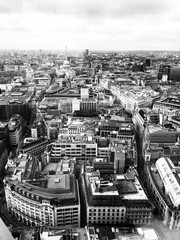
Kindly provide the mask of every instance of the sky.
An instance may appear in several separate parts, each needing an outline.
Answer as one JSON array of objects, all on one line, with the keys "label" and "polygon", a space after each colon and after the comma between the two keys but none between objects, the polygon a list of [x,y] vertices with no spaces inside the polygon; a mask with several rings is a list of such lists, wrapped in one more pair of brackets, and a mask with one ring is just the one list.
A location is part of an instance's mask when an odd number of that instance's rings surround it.
[{"label": "sky", "polygon": [[61,50],[65,48],[81,50],[87,49],[94,50],[116,50],[120,51],[133,50],[171,50],[180,51],[180,0],[0,0],[0,49],[24,49]]}]

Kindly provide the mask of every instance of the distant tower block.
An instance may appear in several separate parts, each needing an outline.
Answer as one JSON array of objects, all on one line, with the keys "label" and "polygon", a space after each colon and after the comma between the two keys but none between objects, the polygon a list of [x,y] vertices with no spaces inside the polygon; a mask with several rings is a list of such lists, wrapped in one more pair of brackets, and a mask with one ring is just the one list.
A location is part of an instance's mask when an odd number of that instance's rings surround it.
[{"label": "distant tower block", "polygon": [[146,66],[149,67],[152,65],[152,60],[149,58],[148,57],[145,61]]},{"label": "distant tower block", "polygon": [[86,49],[84,53],[85,56],[89,56],[90,54],[90,50],[88,49]]}]

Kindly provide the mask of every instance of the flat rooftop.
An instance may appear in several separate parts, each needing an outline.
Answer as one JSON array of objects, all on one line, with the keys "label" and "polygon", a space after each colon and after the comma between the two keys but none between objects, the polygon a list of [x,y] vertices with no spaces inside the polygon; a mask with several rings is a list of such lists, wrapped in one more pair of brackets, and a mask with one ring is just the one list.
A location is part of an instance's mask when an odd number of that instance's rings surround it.
[{"label": "flat rooftop", "polygon": [[98,184],[99,181],[97,179],[100,177],[96,177],[96,179],[92,179],[90,176],[92,175],[88,173],[87,175],[90,177],[89,180],[90,185],[93,197],[94,196],[118,196],[123,195],[123,199],[132,200],[148,200],[148,199],[137,177],[135,175],[133,180],[128,179],[123,176],[125,175],[118,175],[117,182],[118,183],[110,182],[104,185],[100,183],[100,187]]},{"label": "flat rooftop", "polygon": [[[133,89],[122,88],[122,87],[120,88],[119,86],[119,91],[122,96],[138,101],[146,100],[152,98],[159,96],[159,93],[155,91],[147,89],[139,88],[141,87],[137,88],[137,87]],[[115,86],[118,88],[118,85]]]},{"label": "flat rooftop", "polygon": [[[76,180],[74,174],[63,174],[58,170],[60,169],[61,171],[61,167],[60,163],[55,163],[48,164],[42,173],[42,174],[41,178],[39,178],[31,180],[29,176],[31,172],[33,161],[28,161],[27,163],[27,156],[21,156],[22,158],[18,158],[13,162],[9,164],[8,171],[10,175],[6,177],[6,181],[11,185],[15,185],[21,188],[43,197],[51,198],[53,197],[61,199],[75,199],[77,194],[76,185]],[[19,173],[22,172],[25,179],[21,182],[18,177],[18,173]],[[53,171],[52,170],[55,172],[51,175],[49,175],[49,171]],[[68,161],[64,161],[65,167]],[[20,164],[16,167],[16,162]]]},{"label": "flat rooftop", "polygon": [[149,227],[141,227],[137,228],[129,226],[123,227],[124,226],[116,227],[100,226],[97,226],[93,227],[88,227],[88,230],[90,235],[90,239],[98,240],[100,239],[113,240],[111,239],[126,240],[160,240],[160,238],[157,232],[153,228]]},{"label": "flat rooftop", "polygon": [[68,175],[49,175],[48,178],[48,183],[47,188],[56,189],[63,190],[67,189],[65,190],[70,190],[70,179]]},{"label": "flat rooftop", "polygon": [[160,132],[167,132],[167,130],[164,130],[162,126],[153,124],[149,125],[148,126],[149,133]]},{"label": "flat rooftop", "polygon": [[43,172],[43,173],[48,174],[50,170],[51,171],[55,171],[56,172],[58,164],[59,163],[49,163],[44,167]]},{"label": "flat rooftop", "polygon": [[[47,240],[49,239],[56,240],[63,239],[64,235],[67,239],[77,237],[77,239],[86,240],[87,238],[86,233],[86,229],[84,228],[67,228],[67,227],[64,229],[53,229],[46,227],[41,234],[41,239]],[[25,240],[30,240],[28,239],[22,239]],[[70,234],[72,234],[72,235],[70,238]]]},{"label": "flat rooftop", "polygon": [[2,96],[4,95],[0,94],[0,105],[13,104],[20,104],[20,102],[23,104],[27,103],[29,100],[31,96],[30,96],[29,92],[26,92],[24,95],[23,93],[20,95],[15,95],[11,96],[7,95],[9,96]]},{"label": "flat rooftop", "polygon": [[160,193],[163,198],[168,205],[168,206],[173,207],[172,203],[168,195],[165,195],[161,189],[163,189],[163,185],[164,186],[161,178],[158,172],[159,171],[155,171],[151,170],[151,168],[149,165],[148,168],[150,172],[150,173],[152,176],[154,180],[156,185],[157,185],[158,189],[159,192],[160,190]]},{"label": "flat rooftop", "polygon": [[75,199],[76,197],[76,183],[74,175],[66,174],[63,174],[59,175],[50,175],[46,178],[44,179],[28,181],[21,183],[16,181],[14,184],[18,184],[19,186],[28,190],[33,193],[43,197],[44,198],[50,198],[54,197],[60,199]]},{"label": "flat rooftop", "polygon": [[[131,183],[129,186],[129,191],[131,192],[124,193],[123,196],[124,199],[135,200],[148,200],[148,199],[139,181],[137,177],[135,177],[134,180],[134,182],[132,182],[134,186],[132,187]],[[135,190],[136,188],[136,192],[133,192],[133,190]],[[129,181],[128,179],[127,181]]]},{"label": "flat rooftop", "polygon": [[117,184],[117,187],[121,193],[122,194],[128,194],[137,193],[137,190],[133,182],[131,181],[133,180],[122,179],[124,180],[119,180]]}]

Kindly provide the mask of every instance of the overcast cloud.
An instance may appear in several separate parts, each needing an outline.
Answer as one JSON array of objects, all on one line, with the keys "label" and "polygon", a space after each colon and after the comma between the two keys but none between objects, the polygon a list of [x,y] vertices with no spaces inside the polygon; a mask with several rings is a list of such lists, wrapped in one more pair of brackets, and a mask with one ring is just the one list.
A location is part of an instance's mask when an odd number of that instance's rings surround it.
[{"label": "overcast cloud", "polygon": [[94,50],[180,50],[180,0],[63,0],[0,0],[0,49],[62,49],[66,46],[70,49],[78,49],[82,50],[86,48]]}]

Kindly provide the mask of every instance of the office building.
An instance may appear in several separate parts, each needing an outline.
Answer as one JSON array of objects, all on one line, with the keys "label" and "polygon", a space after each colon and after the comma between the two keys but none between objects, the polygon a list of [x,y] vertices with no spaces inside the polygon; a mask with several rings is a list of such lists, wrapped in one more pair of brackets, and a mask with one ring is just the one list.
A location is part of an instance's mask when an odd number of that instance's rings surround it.
[{"label": "office building", "polygon": [[152,59],[151,58],[147,58],[146,57],[145,62],[146,67],[150,67],[152,64]]},{"label": "office building", "polygon": [[153,108],[154,110],[162,112],[169,118],[167,119],[171,119],[172,116],[179,114],[180,106],[180,100],[179,96],[174,96],[172,95],[162,100],[159,100],[154,103]]},{"label": "office building", "polygon": [[8,72],[9,71],[13,71],[18,72],[18,65],[12,64],[5,64],[4,66],[4,70]]},{"label": "office building", "polygon": [[139,132],[143,132],[144,130],[145,125],[148,123],[159,124],[163,125],[163,122],[161,120],[161,113],[155,109],[145,108],[141,109],[138,109],[134,114],[132,119],[136,129]]},{"label": "office building", "polygon": [[18,150],[24,154],[29,154],[33,156],[39,156],[43,153],[46,148],[46,147],[49,143],[48,139],[46,138],[38,138],[36,139],[31,137],[29,138],[25,138],[22,144],[20,149]]},{"label": "office building", "polygon": [[110,120],[108,121],[104,121],[100,122],[99,127],[99,132],[101,137],[110,138],[116,138],[120,140],[124,140],[124,141],[128,142],[129,145],[132,146],[135,138],[135,134],[134,127],[132,122],[127,120],[128,121],[122,121]]},{"label": "office building", "polygon": [[79,111],[80,109],[80,100],[75,98],[75,99],[72,100],[72,113],[74,113],[74,111]]},{"label": "office building", "polygon": [[120,99],[123,108],[128,112],[132,114],[136,110],[140,108],[150,107],[152,106],[154,101],[158,99],[160,99],[160,97],[159,93],[151,89],[149,89],[149,90],[142,87],[137,87],[137,86],[133,88],[128,86],[124,87],[115,84],[113,85],[112,85],[110,91],[111,89],[112,94],[116,96],[119,101]]},{"label": "office building", "polygon": [[112,79],[111,81],[110,78],[105,76],[99,80],[99,84],[102,89],[110,90],[111,84]]},{"label": "office building", "polygon": [[46,128],[44,122],[42,120],[36,119],[33,123],[33,125],[31,127],[31,137],[34,138],[39,139],[37,138],[44,137],[46,134]]},{"label": "office building", "polygon": [[98,158],[94,158],[92,161],[94,168],[95,171],[99,170],[98,171],[100,172],[101,176],[114,174],[114,161],[111,160],[111,158],[104,158],[96,157]]},{"label": "office building", "polygon": [[78,160],[82,160],[83,161],[94,158],[97,156],[97,144],[94,139],[91,138],[93,137],[81,136],[68,136],[70,137],[65,137],[55,142],[52,142],[46,149],[45,153],[47,160],[47,162],[56,162],[66,156],[71,157],[75,157],[77,161]]},{"label": "office building", "polygon": [[44,240],[57,240],[61,239],[63,240],[67,239],[76,240],[84,240],[88,239],[87,231],[86,228],[73,228],[73,227],[61,229],[53,229],[50,227],[45,227],[47,228],[42,228],[42,230],[40,234],[41,239]]},{"label": "office building", "polygon": [[51,78],[49,74],[41,72],[37,73],[35,73],[34,76],[33,81],[36,85],[38,87],[44,86],[46,90],[50,85],[51,81]]},{"label": "office building", "polygon": [[124,174],[130,166],[136,166],[137,164],[136,148],[134,144],[134,146],[129,145],[128,143],[123,140],[115,139],[111,139],[97,138],[98,149],[97,150],[97,158],[93,158],[93,165],[95,169],[100,171],[101,174]]},{"label": "office building", "polygon": [[85,57],[91,56],[90,55],[90,50],[89,49],[85,49],[84,56]]},{"label": "office building", "polygon": [[1,182],[4,176],[4,172],[6,163],[7,163],[8,155],[7,148],[4,142],[2,141],[0,141],[0,180]]},{"label": "office building", "polygon": [[180,67],[178,66],[173,66],[170,71],[170,80],[173,82],[179,82],[180,80]]},{"label": "office building", "polygon": [[171,80],[171,71],[172,69],[170,65],[160,65],[158,71],[157,77],[160,81],[163,77],[163,75],[167,75],[167,79],[170,80]]},{"label": "office building", "polygon": [[80,89],[81,100],[82,99],[88,99],[89,97],[89,88],[86,88],[84,87]]},{"label": "office building", "polygon": [[30,109],[28,103],[30,101],[31,97],[31,92],[22,92],[18,90],[18,92],[12,92],[8,94],[2,95],[0,97],[0,107],[1,117],[0,115],[1,120],[9,120],[14,114],[18,114],[22,117],[28,121],[30,117]]},{"label": "office building", "polygon": [[94,120],[86,119],[82,118],[78,118],[68,117],[68,119],[66,123],[63,126],[59,127],[59,136],[64,136],[73,135],[75,136],[79,134],[84,135],[88,134],[90,135],[94,135],[94,129],[96,124]]},{"label": "office building", "polygon": [[12,146],[16,146],[21,142],[23,134],[23,132],[26,126],[26,122],[20,115],[16,114],[12,116],[8,123],[9,136],[10,140],[10,145]]},{"label": "office building", "polygon": [[92,99],[82,99],[80,102],[80,111],[83,112],[96,112],[97,110],[97,101]]},{"label": "office building", "polygon": [[115,239],[126,240],[161,240],[161,239],[157,231],[154,229],[148,226],[146,227],[139,227],[131,226],[127,227],[123,226],[115,226],[117,225],[111,226],[112,227],[105,225],[107,226],[87,226],[86,229],[88,239],[101,240],[106,239],[111,240]]},{"label": "office building", "polygon": [[179,166],[175,167],[171,160],[169,158],[165,157],[160,157],[155,163],[155,164],[150,163],[146,164],[146,185],[147,185],[152,196],[155,201],[156,205],[156,211],[161,214],[161,215],[163,219],[163,224],[169,228],[170,230],[174,229],[179,230],[180,228],[180,212],[179,208],[180,204],[180,187]]},{"label": "office building", "polygon": [[98,171],[93,171],[93,166],[86,166],[85,170],[82,175],[82,180],[84,196],[84,200],[86,205],[87,212],[86,219],[88,225],[99,224],[107,225],[118,224],[146,224],[150,222],[152,218],[153,205],[151,203],[148,199],[144,191],[142,186],[139,181],[136,173],[132,170],[125,174],[115,175],[109,180],[105,176],[102,180],[102,177]]},{"label": "office building", "polygon": [[98,150],[97,155],[98,153],[97,157],[100,158],[108,158],[108,160],[111,156],[111,149],[110,140],[105,138],[97,138]]},{"label": "office building", "polygon": [[56,163],[50,163],[41,170],[41,165],[36,158],[26,154],[20,154],[14,162],[7,165],[7,170],[10,174],[5,178],[4,182],[5,188],[4,186],[8,211],[16,217],[17,219],[25,224],[33,226],[43,226],[41,225],[60,227],[80,227],[80,202],[79,198],[78,185],[72,170],[74,164],[65,159],[65,162],[61,161]]},{"label": "office building", "polygon": [[38,137],[38,129],[37,125],[33,125],[31,128],[31,134],[32,138],[33,138],[37,139]]},{"label": "office building", "polygon": [[149,161],[152,159],[154,159],[155,161],[156,156],[159,157],[166,156],[170,156],[171,152],[172,152],[171,148],[175,147],[178,148],[179,140],[179,135],[180,135],[175,129],[171,128],[165,128],[164,126],[152,124],[148,124],[145,129],[144,131],[143,142],[143,156],[145,160],[145,161]]},{"label": "office building", "polygon": [[124,174],[125,170],[126,154],[125,148],[122,146],[117,146],[119,147],[115,147],[113,148],[114,154],[114,174]]},{"label": "office building", "polygon": [[169,129],[164,127],[164,126],[152,124],[148,124],[145,129],[144,134],[144,145],[147,146],[150,144],[166,144],[173,145],[178,141],[179,133],[173,129]]}]

